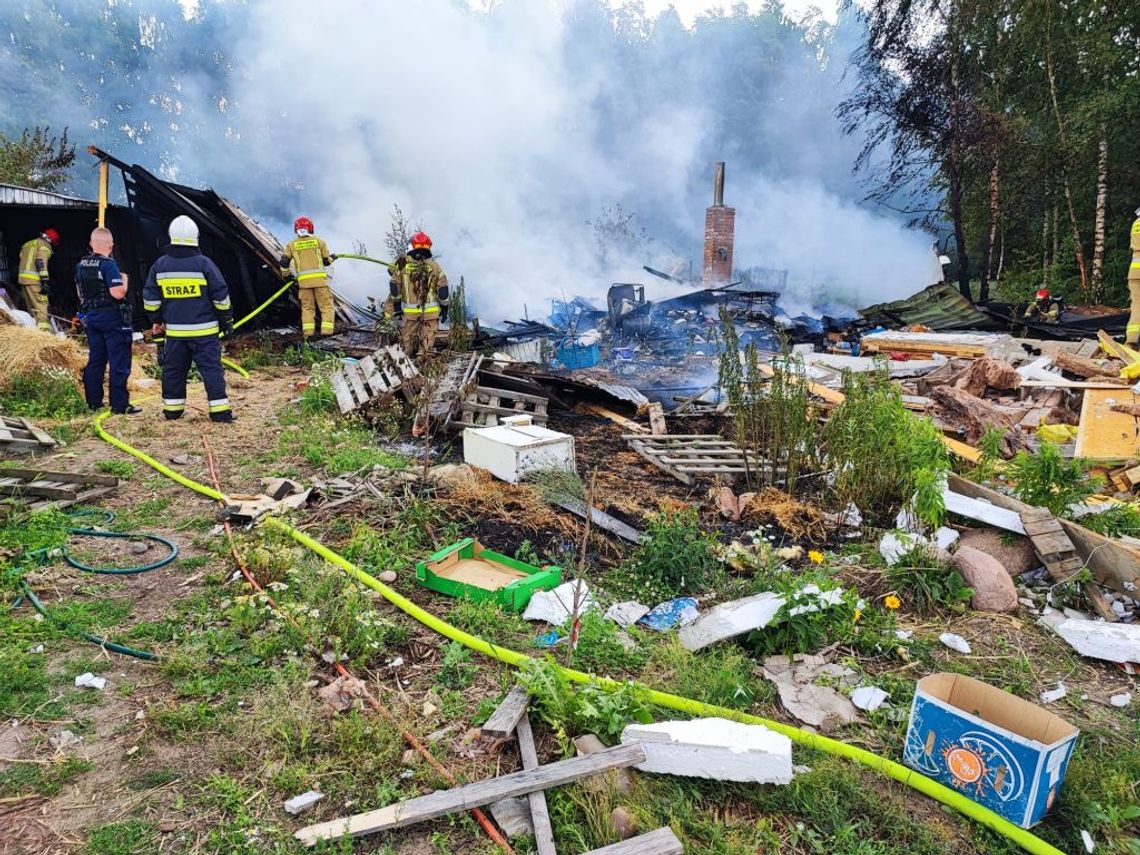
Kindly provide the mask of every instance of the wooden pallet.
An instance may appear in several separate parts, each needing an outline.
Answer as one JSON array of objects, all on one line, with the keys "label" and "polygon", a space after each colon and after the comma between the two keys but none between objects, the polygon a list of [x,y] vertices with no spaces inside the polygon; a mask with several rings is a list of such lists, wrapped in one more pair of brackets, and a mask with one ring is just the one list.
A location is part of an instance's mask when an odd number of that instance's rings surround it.
[{"label": "wooden pallet", "polygon": [[432,393],[428,408],[429,419],[441,427],[447,427],[455,417],[460,402],[477,382],[477,376],[483,361],[482,355],[473,354],[456,357],[450,360],[442,377]]},{"label": "wooden pallet", "polygon": [[0,416],[0,454],[21,454],[33,451],[42,451],[54,448],[59,444],[52,437],[25,418]]},{"label": "wooden pallet", "polygon": [[65,507],[101,498],[114,492],[119,485],[118,479],[110,475],[82,474],[50,471],[46,469],[5,467],[0,470],[0,520],[15,506],[30,511],[46,510]]},{"label": "wooden pallet", "polygon": [[341,412],[348,413],[374,400],[400,391],[410,402],[414,397],[420,377],[419,371],[399,345],[391,345],[378,349],[355,364],[347,363],[329,378]]},{"label": "wooden pallet", "polygon": [[[1078,554],[1074,544],[1060,522],[1049,510],[1042,508],[1034,508],[1019,513],[1022,523],[1038,557],[1044,565],[1051,578],[1056,582],[1070,581],[1086,565]],[[1119,620],[1111,607],[1104,599],[1095,583],[1087,581],[1082,588],[1086,598],[1102,618],[1111,621]]]},{"label": "wooden pallet", "polygon": [[694,476],[738,475],[758,471],[769,466],[766,462],[746,452],[734,443],[717,435],[679,435],[653,436],[642,434],[624,434],[623,438],[633,450],[649,462],[683,483],[690,485],[694,483]]},{"label": "wooden pallet", "polygon": [[477,386],[467,392],[459,406],[459,416],[456,424],[461,427],[481,426],[481,427],[498,425],[502,417],[529,413],[533,418],[533,425],[546,426],[548,399],[544,397],[483,386]]}]

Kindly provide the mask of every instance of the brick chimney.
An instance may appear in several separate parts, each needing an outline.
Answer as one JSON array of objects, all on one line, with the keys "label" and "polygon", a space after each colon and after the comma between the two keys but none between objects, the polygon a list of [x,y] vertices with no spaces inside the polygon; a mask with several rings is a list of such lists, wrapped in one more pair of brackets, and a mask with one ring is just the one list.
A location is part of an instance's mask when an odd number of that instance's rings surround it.
[{"label": "brick chimney", "polygon": [[703,281],[706,286],[728,283],[731,279],[733,268],[733,256],[735,209],[723,205],[725,162],[716,162],[715,167],[714,192],[714,204],[706,210],[704,250],[703,255]]}]

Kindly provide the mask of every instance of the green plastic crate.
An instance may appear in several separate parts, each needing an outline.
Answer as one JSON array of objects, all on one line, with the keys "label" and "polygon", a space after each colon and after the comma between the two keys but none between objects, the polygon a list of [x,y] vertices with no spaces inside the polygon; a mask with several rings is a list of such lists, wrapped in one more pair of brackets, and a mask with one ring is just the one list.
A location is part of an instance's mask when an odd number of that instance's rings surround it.
[{"label": "green plastic crate", "polygon": [[558,566],[537,567],[486,549],[475,538],[467,538],[440,550],[416,565],[417,581],[428,589],[452,596],[469,598],[474,601],[492,600],[510,611],[519,612],[524,610],[534,592],[553,589],[560,583],[562,571]]}]

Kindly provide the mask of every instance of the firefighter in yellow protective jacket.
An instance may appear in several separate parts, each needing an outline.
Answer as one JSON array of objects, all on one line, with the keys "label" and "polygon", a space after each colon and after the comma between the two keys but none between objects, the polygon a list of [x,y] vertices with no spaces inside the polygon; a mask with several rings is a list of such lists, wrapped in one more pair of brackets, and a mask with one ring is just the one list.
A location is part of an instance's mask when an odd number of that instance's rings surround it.
[{"label": "firefighter in yellow protective jacket", "polygon": [[432,242],[428,235],[421,231],[412,236],[408,253],[396,260],[390,281],[392,309],[402,315],[401,345],[408,356],[413,358],[419,354],[431,354],[440,322],[447,319],[449,291],[446,276],[438,262],[433,259],[431,250]]},{"label": "firefighter in yellow protective jacket", "polygon": [[18,281],[24,296],[24,304],[26,309],[35,319],[39,328],[45,330],[51,329],[49,318],[49,303],[50,291],[49,262],[53,253],[53,248],[60,242],[60,235],[55,229],[49,228],[43,231],[41,235],[23,244],[19,258]]},{"label": "firefighter in yellow protective jacket", "polygon": [[1140,343],[1140,207],[1135,212],[1136,218],[1131,226],[1130,245],[1132,255],[1128,277],[1128,283],[1130,299],[1130,315],[1126,330],[1126,344],[1133,345]]},{"label": "firefighter in yellow protective jacket", "polygon": [[329,252],[326,242],[313,234],[314,226],[310,219],[302,216],[297,218],[294,223],[296,238],[285,246],[282,262],[283,271],[287,274],[291,271],[298,283],[302,332],[304,339],[317,334],[316,311],[320,314],[319,335],[324,336],[332,335],[335,330],[335,309],[329,281],[328,267],[336,257]]}]

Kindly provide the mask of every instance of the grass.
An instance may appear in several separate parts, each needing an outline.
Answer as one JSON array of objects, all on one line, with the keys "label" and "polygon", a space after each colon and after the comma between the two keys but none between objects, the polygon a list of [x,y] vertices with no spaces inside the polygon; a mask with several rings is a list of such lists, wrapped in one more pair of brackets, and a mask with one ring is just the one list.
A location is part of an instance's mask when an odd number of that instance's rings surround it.
[{"label": "grass", "polygon": [[96,464],[96,469],[100,472],[107,474],[113,475],[119,478],[128,479],[132,477],[136,470],[136,465],[128,461],[113,459],[100,460]]},{"label": "grass", "polygon": [[141,820],[129,820],[100,826],[88,832],[85,850],[85,855],[145,855],[156,850],[158,838],[156,828],[152,823]]},{"label": "grass", "polygon": [[13,797],[35,794],[51,797],[59,794],[64,786],[93,768],[92,763],[74,756],[67,756],[47,764],[29,763],[13,763],[0,772],[0,798]]},{"label": "grass", "polygon": [[0,392],[0,411],[15,416],[64,420],[88,413],[87,406],[71,373],[60,369],[47,369],[21,373],[7,380]]}]

